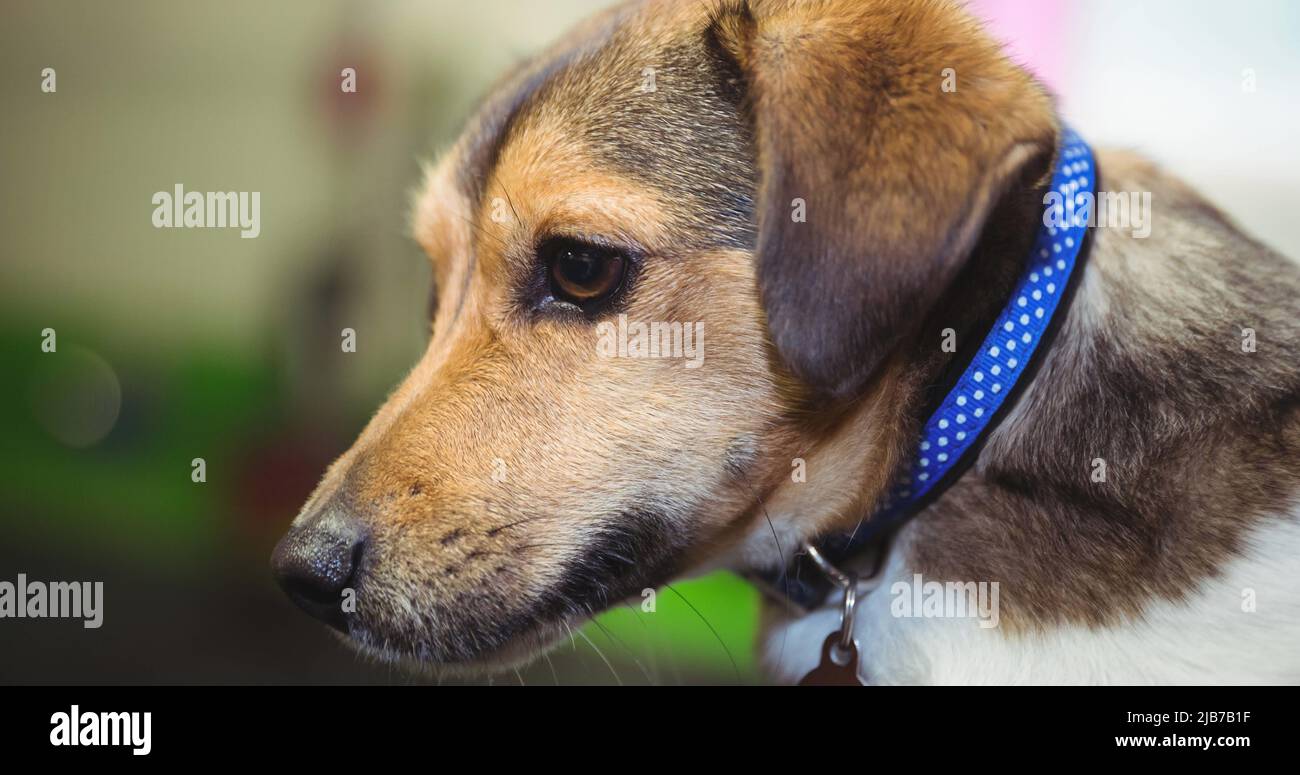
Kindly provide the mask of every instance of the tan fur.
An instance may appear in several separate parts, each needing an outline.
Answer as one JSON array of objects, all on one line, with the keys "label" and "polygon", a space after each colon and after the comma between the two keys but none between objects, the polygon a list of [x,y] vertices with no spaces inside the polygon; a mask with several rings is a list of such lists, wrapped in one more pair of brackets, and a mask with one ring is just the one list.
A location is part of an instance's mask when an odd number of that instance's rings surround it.
[{"label": "tan fur", "polygon": [[[432,168],[414,209],[414,234],[431,259],[440,298],[427,351],[350,449],[331,469],[304,509],[302,519],[333,504],[363,521],[371,535],[348,633],[364,648],[391,657],[457,667],[485,666],[524,658],[622,595],[719,563],[768,568],[788,560],[794,543],[867,514],[897,467],[918,420],[921,390],[951,359],[936,349],[935,331],[974,328],[1007,282],[1030,235],[1059,125],[1045,93],[999,51],[962,11],[933,0],[755,0],[747,5],[687,1],[625,4],[600,16],[504,81],[452,151]],[[517,303],[518,292],[536,270],[536,248],[544,238],[593,234],[616,241],[646,257],[621,312],[638,321],[704,322],[704,367],[690,370],[681,361],[599,358],[591,322],[532,314]],[[983,578],[1012,569],[1030,590],[1054,569],[1060,544],[1044,541],[1021,553],[1011,528],[960,488],[932,522],[943,535],[918,551],[917,561],[940,577]],[[1093,599],[1024,590],[1010,618],[1099,620]],[[1152,594],[1170,594],[1215,566],[1209,555],[1154,575],[1134,575]],[[1168,266],[1101,256],[1098,270],[1118,272],[1144,287],[1178,283]],[[1183,195],[1177,183],[1160,183],[1165,224],[1204,217],[1207,206]],[[1135,323],[1157,331],[1188,300],[1165,295],[1172,312],[1130,304]],[[1076,327],[1107,320],[1108,296],[1092,297],[1070,313]],[[1131,185],[1155,184],[1139,162],[1107,159]],[[806,198],[813,214],[804,229],[788,223],[790,198]],[[1239,534],[1225,514],[1214,550],[1228,551]],[[645,67],[660,68],[659,91],[636,93]],[[953,96],[938,91],[944,67],[955,67],[960,91]],[[987,555],[968,546],[991,546],[988,535],[1008,528],[1013,535]],[[791,460],[805,460],[809,480],[790,481]],[[1032,536],[1032,511],[1021,502],[1021,532]],[[807,255],[798,246],[816,243],[827,249]],[[769,530],[771,514],[794,515]],[[999,455],[1024,454],[994,442]]]}]

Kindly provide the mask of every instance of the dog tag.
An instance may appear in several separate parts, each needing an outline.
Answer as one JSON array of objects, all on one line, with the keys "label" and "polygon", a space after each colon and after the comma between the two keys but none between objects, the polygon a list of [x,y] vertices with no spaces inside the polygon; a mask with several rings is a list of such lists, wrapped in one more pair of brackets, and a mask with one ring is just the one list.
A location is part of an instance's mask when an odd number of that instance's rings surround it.
[{"label": "dog tag", "polygon": [[839,651],[840,632],[832,632],[824,642],[820,664],[799,682],[799,686],[837,685],[842,686],[859,686],[866,685],[857,677],[858,655],[856,644],[851,640],[846,650],[840,653],[842,664],[835,659],[834,653]]}]

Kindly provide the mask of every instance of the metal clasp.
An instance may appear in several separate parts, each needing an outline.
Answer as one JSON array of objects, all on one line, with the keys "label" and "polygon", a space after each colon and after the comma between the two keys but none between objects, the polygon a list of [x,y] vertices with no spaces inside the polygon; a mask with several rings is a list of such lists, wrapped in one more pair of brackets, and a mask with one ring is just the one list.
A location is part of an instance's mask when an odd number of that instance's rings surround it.
[{"label": "metal clasp", "polygon": [[844,572],[831,563],[812,544],[805,543],[802,547],[818,568],[843,594],[838,646],[839,654],[832,654],[832,657],[844,658],[856,651],[853,640],[853,629],[858,583],[856,575],[850,572]]}]

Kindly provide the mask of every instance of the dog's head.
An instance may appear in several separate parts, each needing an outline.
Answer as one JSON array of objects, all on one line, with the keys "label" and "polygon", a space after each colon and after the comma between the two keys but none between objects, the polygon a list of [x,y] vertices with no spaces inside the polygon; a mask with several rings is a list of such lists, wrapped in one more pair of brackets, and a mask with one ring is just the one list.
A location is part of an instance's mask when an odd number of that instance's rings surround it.
[{"label": "dog's head", "polygon": [[[747,550],[750,535],[772,540],[759,503],[817,502],[816,513],[781,530],[810,531],[849,513],[884,484],[907,361],[897,354],[952,283],[1009,186],[1049,160],[1056,132],[1050,102],[958,9],[930,0],[712,3],[683,0],[624,5],[595,18],[499,85],[453,150],[431,169],[416,206],[415,231],[434,268],[437,301],[428,350],[346,454],[334,464],[275,553],[276,573],[297,601],[378,654],[449,666],[497,664],[524,657],[593,613],[682,573]],[[823,476],[791,477],[796,462],[828,461]]]}]

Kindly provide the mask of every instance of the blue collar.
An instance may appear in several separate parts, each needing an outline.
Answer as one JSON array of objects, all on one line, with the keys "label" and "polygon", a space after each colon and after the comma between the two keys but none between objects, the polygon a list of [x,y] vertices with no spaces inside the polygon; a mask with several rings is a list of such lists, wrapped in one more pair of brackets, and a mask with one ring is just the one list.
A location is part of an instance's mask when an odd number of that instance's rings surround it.
[{"label": "blue collar", "polygon": [[[1065,127],[1042,221],[1023,272],[982,346],[926,421],[911,455],[869,520],[864,518],[852,533],[827,537],[817,543],[818,552],[831,563],[839,564],[922,510],[960,476],[975,457],[986,436],[1030,379],[1055,329],[1053,324],[1076,275],[1075,266],[1082,261],[1096,184],[1095,163],[1090,147],[1072,130]],[[818,571],[801,572],[798,560],[772,579],[758,578],[764,588],[803,609],[813,609],[824,600],[828,587]]]}]

